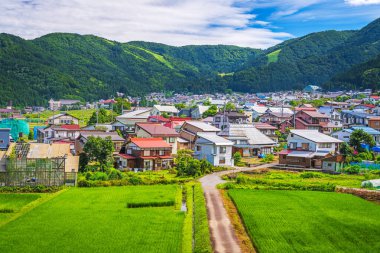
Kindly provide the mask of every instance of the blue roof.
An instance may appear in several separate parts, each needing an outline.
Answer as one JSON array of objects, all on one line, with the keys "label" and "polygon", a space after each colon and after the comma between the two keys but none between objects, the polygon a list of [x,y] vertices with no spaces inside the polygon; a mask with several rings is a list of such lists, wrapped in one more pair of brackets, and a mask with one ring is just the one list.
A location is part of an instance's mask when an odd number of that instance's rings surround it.
[{"label": "blue roof", "polygon": [[367,133],[371,135],[380,135],[380,132],[370,127],[355,126],[351,127],[352,128],[345,130],[350,133],[351,133],[355,130],[362,130]]},{"label": "blue roof", "polygon": [[352,111],[350,110],[342,110],[342,113],[346,114],[350,114],[350,115],[362,118],[366,118],[372,116],[373,116],[373,115],[365,113]]}]

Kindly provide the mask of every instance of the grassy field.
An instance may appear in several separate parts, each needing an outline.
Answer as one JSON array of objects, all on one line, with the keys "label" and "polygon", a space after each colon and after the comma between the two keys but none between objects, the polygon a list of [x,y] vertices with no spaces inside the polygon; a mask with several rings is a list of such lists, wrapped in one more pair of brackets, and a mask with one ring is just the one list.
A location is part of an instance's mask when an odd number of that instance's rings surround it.
[{"label": "grassy field", "polygon": [[380,252],[380,205],[367,201],[351,195],[328,192],[290,191],[268,191],[235,189],[227,191],[236,205],[256,248],[262,253],[269,252],[366,252]]},{"label": "grassy field", "polygon": [[268,189],[297,189],[310,190],[333,191],[335,190],[335,186],[341,186],[353,188],[361,188],[361,182],[370,179],[379,178],[379,175],[374,172],[368,172],[367,174],[359,175],[349,175],[345,174],[333,175],[317,172],[294,172],[277,170],[273,170],[263,169],[265,170],[254,171],[250,173],[240,173],[234,180],[235,184],[228,184],[228,187],[241,188]]},{"label": "grassy field", "polygon": [[0,227],[0,252],[181,252],[182,230],[184,219],[184,213],[177,210],[174,206],[139,208],[127,208],[127,203],[134,202],[155,202],[171,200],[178,201],[179,186],[167,185],[157,186],[107,187],[93,188],[71,188],[52,199],[42,204],[20,217]]},{"label": "grassy field", "polygon": [[20,209],[31,202],[36,200],[40,198],[40,194],[0,194],[0,223],[8,219],[16,213],[20,211]]},{"label": "grassy field", "polygon": [[267,55],[268,60],[268,64],[274,62],[274,63],[278,61],[278,57],[280,52],[281,52],[281,49],[279,49],[277,50],[272,52],[268,54]]}]

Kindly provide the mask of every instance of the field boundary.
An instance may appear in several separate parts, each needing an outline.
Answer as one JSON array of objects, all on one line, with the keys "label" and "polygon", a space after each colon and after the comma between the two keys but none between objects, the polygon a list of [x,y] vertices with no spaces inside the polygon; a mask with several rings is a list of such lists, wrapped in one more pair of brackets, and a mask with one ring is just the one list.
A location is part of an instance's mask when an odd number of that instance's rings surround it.
[{"label": "field boundary", "polygon": [[[23,207],[13,216],[6,220],[2,222],[0,222],[0,228],[5,225],[12,221],[13,221],[24,215],[40,205],[56,197],[64,192],[65,192],[69,189],[67,188],[66,188],[54,193],[43,193],[41,194],[42,196],[36,200],[29,203]],[[43,194],[45,194],[48,196],[43,196]]]},{"label": "field boundary", "polygon": [[337,186],[335,192],[342,193],[351,194],[361,198],[365,199],[369,201],[375,201],[379,203],[380,203],[380,191],[364,189],[356,188],[350,188]]},{"label": "field boundary", "polygon": [[254,253],[258,252],[255,247],[252,239],[249,235],[247,231],[247,228],[241,216],[239,211],[236,206],[236,205],[233,200],[229,195],[227,191],[223,189],[220,189],[221,196],[228,215],[237,236],[240,247],[243,253]]}]

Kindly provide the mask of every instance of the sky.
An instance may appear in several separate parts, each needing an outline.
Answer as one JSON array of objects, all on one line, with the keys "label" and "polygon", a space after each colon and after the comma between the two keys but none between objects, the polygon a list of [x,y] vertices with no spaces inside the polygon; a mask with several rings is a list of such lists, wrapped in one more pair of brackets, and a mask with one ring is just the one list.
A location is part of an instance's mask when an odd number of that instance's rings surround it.
[{"label": "sky", "polygon": [[327,30],[342,30],[359,29],[380,16],[380,0],[274,0],[270,1],[262,0],[114,0],[99,1],[92,0],[0,0],[0,32],[14,34],[26,39],[32,39],[53,32],[63,32],[85,34],[92,34],[112,40],[123,42],[139,40],[163,43],[176,46],[189,45],[218,44],[225,44],[256,48],[267,48],[288,39],[305,35],[312,32]]}]

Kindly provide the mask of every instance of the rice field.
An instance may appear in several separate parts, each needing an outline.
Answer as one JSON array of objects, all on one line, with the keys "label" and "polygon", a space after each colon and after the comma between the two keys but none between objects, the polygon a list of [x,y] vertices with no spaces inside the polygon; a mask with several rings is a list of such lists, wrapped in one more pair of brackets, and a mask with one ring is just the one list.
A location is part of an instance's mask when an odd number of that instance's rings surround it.
[{"label": "rice field", "polygon": [[8,219],[17,213],[26,205],[40,198],[40,194],[0,194],[0,223]]},{"label": "rice field", "polygon": [[72,188],[43,203],[16,219],[0,227],[0,252],[181,252],[182,231],[185,214],[177,209],[177,204],[169,206],[157,207],[127,208],[127,203],[134,203],[165,202],[170,201],[177,203],[181,190],[179,186],[171,185],[158,185],[154,186],[143,186],[84,188]]},{"label": "rice field", "polygon": [[380,252],[380,205],[361,199],[352,195],[332,192],[292,191],[254,190],[233,189],[228,191],[238,210],[247,229],[248,233],[259,252],[342,252]]}]

